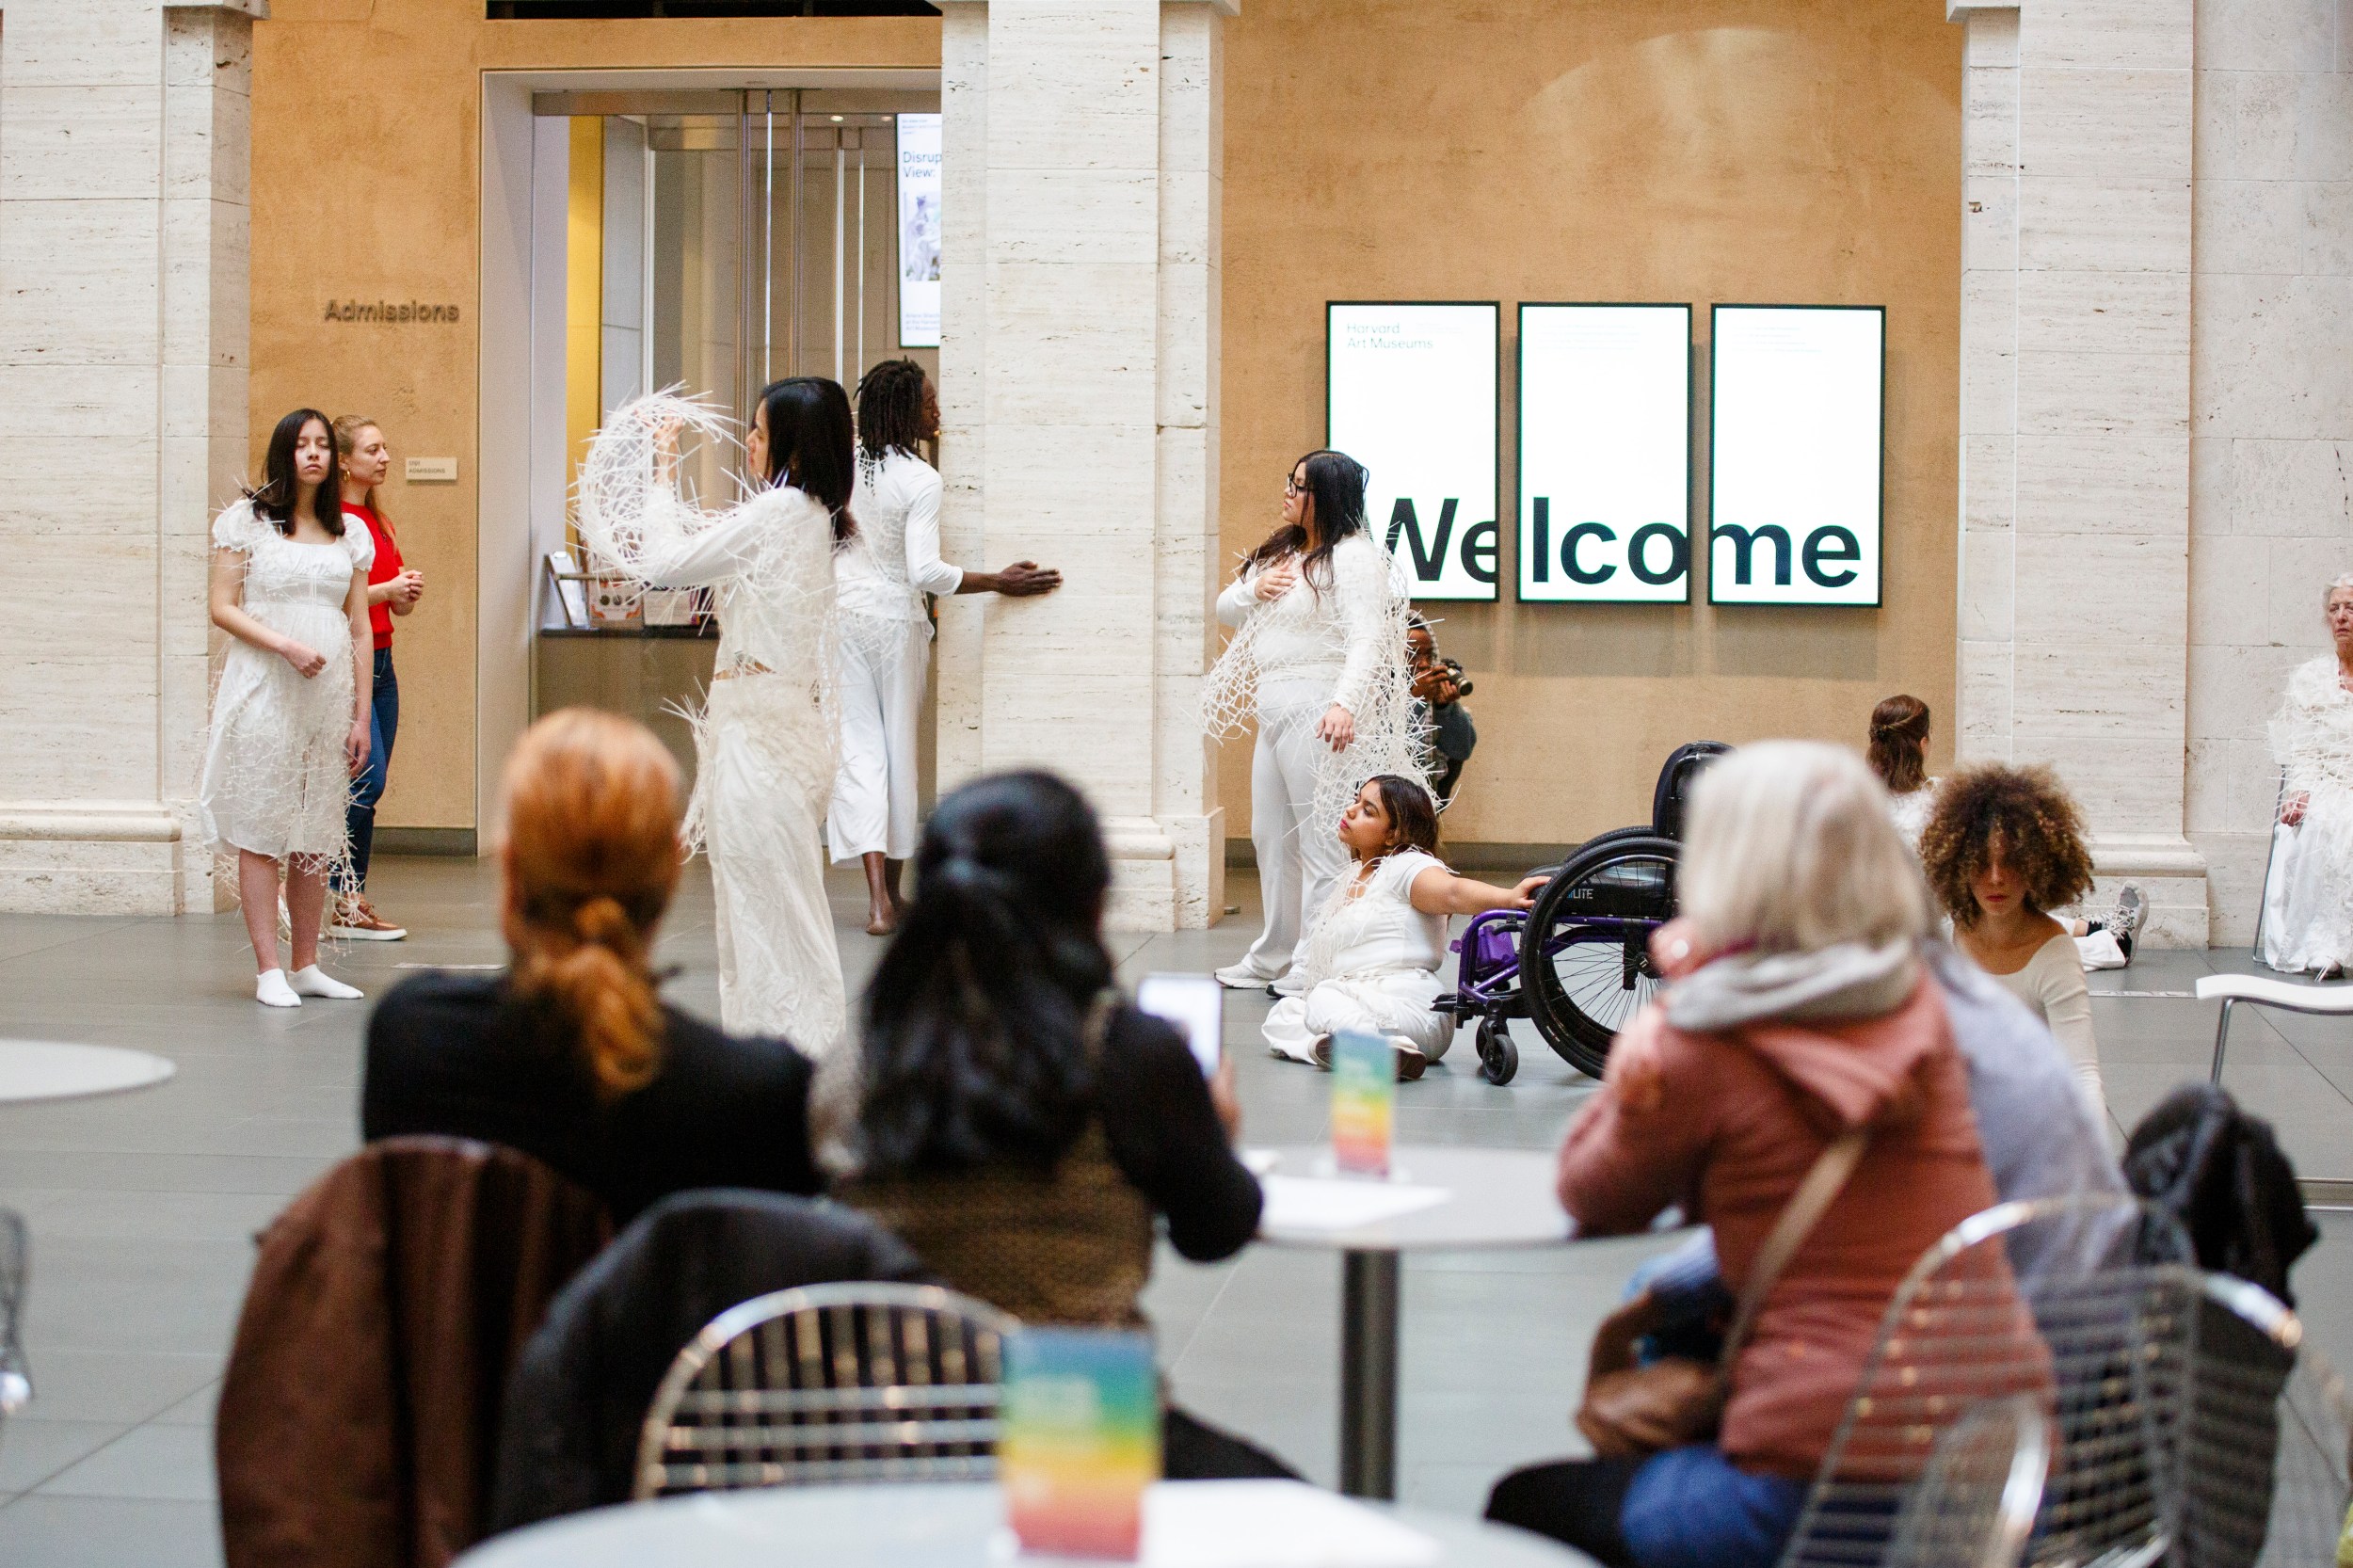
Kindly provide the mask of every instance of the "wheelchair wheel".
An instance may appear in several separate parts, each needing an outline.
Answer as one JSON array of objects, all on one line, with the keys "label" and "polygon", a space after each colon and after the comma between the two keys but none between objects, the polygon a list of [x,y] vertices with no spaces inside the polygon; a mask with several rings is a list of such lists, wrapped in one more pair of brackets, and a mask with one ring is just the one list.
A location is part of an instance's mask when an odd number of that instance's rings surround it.
[{"label": "wheelchair wheel", "polygon": [[1648,957],[1648,937],[1675,911],[1674,878],[1679,847],[1673,840],[1645,833],[1609,837],[1573,855],[1536,900],[1521,940],[1521,980],[1530,1016],[1547,1044],[1568,1064],[1593,1077],[1601,1076],[1613,1037],[1656,991],[1659,982]]},{"label": "wheelchair wheel", "polygon": [[1487,1018],[1481,1021],[1476,1032],[1475,1042],[1480,1063],[1481,1076],[1493,1085],[1499,1086],[1510,1083],[1518,1069],[1518,1053],[1506,1025],[1500,1019]]}]

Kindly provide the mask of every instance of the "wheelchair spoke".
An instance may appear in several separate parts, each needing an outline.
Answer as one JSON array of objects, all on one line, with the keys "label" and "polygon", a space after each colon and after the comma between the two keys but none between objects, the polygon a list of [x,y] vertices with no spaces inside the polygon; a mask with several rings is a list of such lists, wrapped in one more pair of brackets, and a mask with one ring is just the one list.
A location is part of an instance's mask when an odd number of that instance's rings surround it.
[{"label": "wheelchair spoke", "polygon": [[1644,966],[1628,985],[1625,942],[1614,934],[1596,932],[1574,936],[1555,952],[1551,960],[1563,995],[1578,1012],[1613,1032],[1623,1027],[1657,989],[1657,983]]}]

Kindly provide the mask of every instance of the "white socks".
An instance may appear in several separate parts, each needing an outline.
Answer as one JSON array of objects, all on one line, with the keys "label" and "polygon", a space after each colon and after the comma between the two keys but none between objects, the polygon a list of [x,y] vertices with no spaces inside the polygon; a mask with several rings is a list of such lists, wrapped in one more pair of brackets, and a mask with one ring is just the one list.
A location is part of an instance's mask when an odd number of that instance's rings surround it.
[{"label": "white socks", "polygon": [[360,1000],[365,996],[363,991],[328,976],[315,963],[288,976],[292,992],[298,996],[337,1000]]},{"label": "white socks", "polygon": [[263,1005],[284,1008],[299,1007],[303,997],[341,1000],[360,1000],[365,996],[361,990],[328,976],[315,963],[289,976],[283,969],[273,969],[258,975],[255,999]]}]

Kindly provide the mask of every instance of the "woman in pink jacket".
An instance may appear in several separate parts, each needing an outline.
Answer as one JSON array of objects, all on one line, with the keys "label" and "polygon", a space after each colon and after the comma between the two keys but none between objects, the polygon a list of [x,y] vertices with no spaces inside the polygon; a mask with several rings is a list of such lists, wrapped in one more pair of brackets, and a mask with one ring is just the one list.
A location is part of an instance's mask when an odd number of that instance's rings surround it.
[{"label": "woman in pink jacket", "polygon": [[1698,785],[1679,881],[1685,917],[1656,934],[1652,953],[1671,984],[1618,1037],[1604,1087],[1572,1124],[1560,1155],[1560,1195],[1584,1235],[1637,1233],[1672,1204],[1714,1228],[1725,1286],[1740,1292],[1765,1239],[1808,1170],[1842,1132],[1868,1131],[1860,1162],[1770,1288],[1732,1369],[1729,1401],[1717,1441],[1650,1456],[1543,1464],[1508,1475],[1490,1496],[1489,1516],[1562,1539],[1612,1564],[1769,1568],[1778,1557],[1862,1370],[1893,1289],[1916,1259],[1956,1223],[1995,1202],[1944,1004],[1918,954],[1933,919],[1928,891],[1865,765],[1845,749],[1786,741],[1751,746],[1717,763]]}]

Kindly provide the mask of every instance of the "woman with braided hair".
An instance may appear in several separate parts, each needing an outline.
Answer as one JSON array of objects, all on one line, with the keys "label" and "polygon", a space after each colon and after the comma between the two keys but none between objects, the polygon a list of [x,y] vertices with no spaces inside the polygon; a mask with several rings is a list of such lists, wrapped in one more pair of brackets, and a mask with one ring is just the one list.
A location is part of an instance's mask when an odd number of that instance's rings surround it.
[{"label": "woman with braided hair", "polygon": [[1892,815],[1906,843],[1916,852],[1941,781],[1928,774],[1927,761],[1930,734],[1931,712],[1926,702],[1906,693],[1881,700],[1870,716],[1866,760],[1888,792]]},{"label": "woman with braided hair", "polygon": [[904,904],[899,890],[900,868],[915,850],[918,831],[918,724],[925,694],[931,625],[925,596],[990,593],[1017,598],[1049,593],[1061,584],[1060,573],[1023,560],[995,573],[959,568],[940,559],[939,517],[943,487],[939,474],[917,454],[918,444],[937,439],[940,420],[936,391],[915,360],[880,360],[861,379],[856,393],[857,478],[854,505],[861,526],[859,544],[840,556],[837,577],[840,627],[839,656],[842,750],[826,819],[826,837],[835,864],[861,861],[871,897],[867,932],[881,936],[895,930]]},{"label": "woman with braided hair", "polygon": [[512,965],[500,974],[425,972],[394,987],[369,1020],[361,1114],[364,1138],[439,1133],[519,1147],[603,1198],[620,1224],[661,1197],[688,1188],[741,1186],[809,1194],[819,1188],[806,1136],[810,1064],[783,1040],[731,1037],[659,1000],[649,961],[654,934],[681,871],[680,772],[664,746],[645,728],[615,714],[573,707],[540,718],[520,741],[505,768],[501,917]]}]

